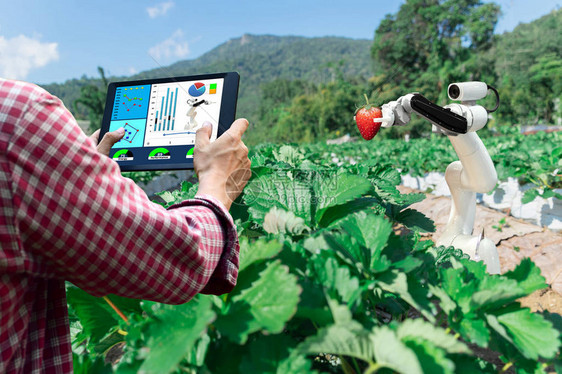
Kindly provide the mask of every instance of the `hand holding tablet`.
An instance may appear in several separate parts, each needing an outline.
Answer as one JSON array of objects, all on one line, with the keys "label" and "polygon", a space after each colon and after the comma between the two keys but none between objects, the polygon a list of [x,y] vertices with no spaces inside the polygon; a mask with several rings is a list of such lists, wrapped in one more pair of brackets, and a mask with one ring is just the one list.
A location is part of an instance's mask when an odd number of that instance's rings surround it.
[{"label": "hand holding tablet", "polygon": [[248,127],[248,121],[244,119],[237,119],[231,127],[214,142],[210,144],[211,128],[210,124],[201,128],[196,134],[195,157],[195,162],[194,166],[199,180],[199,186],[197,194],[209,194],[219,199],[229,210],[232,203],[242,191],[251,176],[251,164],[248,158],[248,149],[240,139]]},{"label": "hand holding tablet", "polygon": [[239,75],[234,72],[193,76],[165,78],[113,83],[109,84],[106,106],[100,136],[100,140],[108,132],[123,128],[125,132],[123,138],[112,147],[109,154],[120,166],[123,171],[193,169],[193,156],[197,131],[207,122],[212,125],[210,141],[214,141],[230,127],[235,117],[239,80]]}]

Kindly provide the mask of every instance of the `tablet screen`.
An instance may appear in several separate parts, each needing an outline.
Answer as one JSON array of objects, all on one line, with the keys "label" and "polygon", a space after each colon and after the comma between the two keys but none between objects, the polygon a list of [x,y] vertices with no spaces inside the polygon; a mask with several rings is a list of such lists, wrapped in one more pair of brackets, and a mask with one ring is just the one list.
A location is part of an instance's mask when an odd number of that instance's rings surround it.
[{"label": "tablet screen", "polygon": [[109,156],[119,163],[123,170],[147,170],[192,168],[192,163],[196,132],[206,121],[212,125],[211,141],[215,140],[225,129],[226,122],[229,127],[234,117],[221,120],[221,115],[225,116],[225,110],[221,112],[225,82],[225,77],[212,77],[204,79],[200,76],[191,80],[177,80],[167,81],[167,79],[139,81],[129,83],[121,82],[108,91],[112,97],[109,126],[104,116],[104,124],[109,132],[124,128],[125,136],[113,146]]}]

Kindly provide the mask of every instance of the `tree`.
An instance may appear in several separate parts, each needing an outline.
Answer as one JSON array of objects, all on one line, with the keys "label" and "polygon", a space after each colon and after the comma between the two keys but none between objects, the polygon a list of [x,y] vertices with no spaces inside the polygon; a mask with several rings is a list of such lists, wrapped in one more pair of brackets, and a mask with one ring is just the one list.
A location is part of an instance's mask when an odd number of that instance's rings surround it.
[{"label": "tree", "polygon": [[81,87],[80,92],[80,96],[73,104],[75,112],[79,111],[78,105],[80,104],[84,106],[88,109],[88,114],[90,122],[90,131],[92,132],[100,128],[102,123],[107,94],[108,80],[106,79],[104,70],[102,67],[98,67],[98,71],[101,77],[102,88],[95,84],[91,84]]},{"label": "tree", "polygon": [[555,122],[561,117],[560,106],[557,113],[556,108],[562,93],[561,71],[562,49],[562,8],[550,13],[531,23],[518,25],[512,32],[502,35],[488,52],[493,58],[497,76],[501,78],[501,83],[499,89],[502,102],[498,111],[499,120],[504,123],[513,123],[532,124],[541,123],[550,124]]},{"label": "tree", "polygon": [[[468,80],[478,80],[485,76],[494,75],[493,65],[479,64],[476,55],[490,48],[493,41],[493,33],[500,10],[499,6],[493,3],[484,4],[479,0],[407,0],[395,15],[387,15],[377,28],[371,53],[375,63],[375,72],[376,78],[371,81],[374,85],[373,89],[383,92],[382,87],[389,84],[398,88],[401,94],[414,91],[420,92],[430,99],[444,104],[446,97],[446,88],[450,82]],[[415,120],[409,128],[415,132],[421,122]]]},{"label": "tree", "polygon": [[562,62],[556,54],[552,53],[541,57],[536,61],[538,62],[529,68],[531,83],[530,89],[534,97],[544,99],[542,100],[536,100],[536,104],[539,117],[543,118],[548,123],[552,122],[555,109],[555,97],[559,102],[562,89]]},{"label": "tree", "polygon": [[500,10],[499,6],[493,3],[484,4],[479,0],[408,0],[400,9],[396,15],[387,15],[376,30],[372,51],[378,73],[383,73],[391,80],[401,85],[415,89],[427,88],[433,90],[438,90],[445,86],[449,79],[461,79],[467,76],[462,67],[474,53],[482,51],[490,47],[493,39],[493,33]]}]

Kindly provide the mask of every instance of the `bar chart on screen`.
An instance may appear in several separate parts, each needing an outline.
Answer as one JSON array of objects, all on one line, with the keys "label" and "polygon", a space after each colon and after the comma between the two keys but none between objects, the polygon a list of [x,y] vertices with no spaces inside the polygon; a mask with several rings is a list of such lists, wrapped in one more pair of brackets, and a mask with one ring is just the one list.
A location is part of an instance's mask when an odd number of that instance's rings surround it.
[{"label": "bar chart on screen", "polygon": [[[186,88],[184,84],[180,83],[170,83],[166,84],[153,84],[150,97],[150,104],[147,121],[147,132],[145,138],[145,146],[166,145],[175,145],[192,144],[194,141],[195,132],[187,133],[184,131],[186,106]],[[191,136],[193,139],[186,139],[186,136]]]},{"label": "bar chart on screen", "polygon": [[[212,123],[214,127],[211,141],[216,138],[220,107],[221,80],[210,80],[195,83],[187,81],[169,83],[153,84],[151,89],[144,142],[144,146],[160,146],[191,145],[195,144],[195,136],[198,129],[206,122]],[[198,91],[194,92],[195,85],[199,85]]]}]

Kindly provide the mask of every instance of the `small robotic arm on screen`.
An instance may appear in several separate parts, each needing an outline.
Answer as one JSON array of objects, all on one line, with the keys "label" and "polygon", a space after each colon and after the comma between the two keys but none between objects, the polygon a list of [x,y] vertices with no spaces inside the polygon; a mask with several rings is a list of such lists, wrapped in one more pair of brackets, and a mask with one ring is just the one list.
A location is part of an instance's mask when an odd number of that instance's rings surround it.
[{"label": "small robotic arm on screen", "polygon": [[[452,246],[461,249],[475,261],[483,260],[489,273],[496,274],[500,272],[500,266],[498,254],[495,244],[489,239],[483,237],[484,231],[474,237],[473,232],[476,208],[476,193],[486,193],[492,190],[497,182],[497,173],[487,150],[476,132],[486,125],[489,113],[495,111],[499,105],[499,95],[495,89],[483,82],[451,83],[448,88],[448,95],[451,100],[457,100],[461,102],[451,104],[441,107],[433,103],[418,93],[410,93],[382,106],[382,118],[377,118],[374,122],[381,122],[381,128],[408,124],[414,112],[432,123],[433,131],[447,135],[460,159],[447,166],[445,178],[451,192],[452,204],[449,219],[444,232],[437,241],[437,245]],[[496,106],[490,111],[475,102],[487,96],[489,89],[496,94]]]}]

